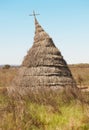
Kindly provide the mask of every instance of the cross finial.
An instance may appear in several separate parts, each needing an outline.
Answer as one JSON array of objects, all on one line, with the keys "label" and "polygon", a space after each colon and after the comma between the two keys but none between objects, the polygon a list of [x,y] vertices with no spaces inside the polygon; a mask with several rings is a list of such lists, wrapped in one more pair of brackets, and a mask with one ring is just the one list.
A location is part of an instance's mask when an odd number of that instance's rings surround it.
[{"label": "cross finial", "polygon": [[36,14],[34,10],[33,9],[33,14],[28,15],[30,16],[34,16],[35,19],[36,17],[36,15],[40,15],[41,14]]}]

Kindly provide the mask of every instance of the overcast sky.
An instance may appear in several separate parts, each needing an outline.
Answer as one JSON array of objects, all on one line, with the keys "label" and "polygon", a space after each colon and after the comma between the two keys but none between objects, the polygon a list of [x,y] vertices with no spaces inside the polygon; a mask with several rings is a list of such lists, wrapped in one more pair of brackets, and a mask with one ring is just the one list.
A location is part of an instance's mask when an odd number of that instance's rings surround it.
[{"label": "overcast sky", "polygon": [[18,65],[22,63],[24,57],[27,53],[27,52],[32,45],[33,44],[34,32],[34,18],[29,16],[33,11],[34,9],[36,13],[40,13],[40,14],[37,18],[42,27],[43,27],[48,34],[52,37],[55,44],[59,49],[67,62],[68,63],[72,64],[79,63],[89,63],[89,0],[0,0],[0,64],[14,64]]}]

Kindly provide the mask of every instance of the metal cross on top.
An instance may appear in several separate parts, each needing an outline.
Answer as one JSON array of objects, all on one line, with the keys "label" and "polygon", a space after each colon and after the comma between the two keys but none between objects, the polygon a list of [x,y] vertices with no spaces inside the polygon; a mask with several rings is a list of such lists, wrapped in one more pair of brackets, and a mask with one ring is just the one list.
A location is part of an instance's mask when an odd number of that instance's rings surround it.
[{"label": "metal cross on top", "polygon": [[36,17],[36,15],[40,15],[41,14],[36,14],[34,10],[32,15],[31,13],[29,16],[34,16],[35,19]]}]

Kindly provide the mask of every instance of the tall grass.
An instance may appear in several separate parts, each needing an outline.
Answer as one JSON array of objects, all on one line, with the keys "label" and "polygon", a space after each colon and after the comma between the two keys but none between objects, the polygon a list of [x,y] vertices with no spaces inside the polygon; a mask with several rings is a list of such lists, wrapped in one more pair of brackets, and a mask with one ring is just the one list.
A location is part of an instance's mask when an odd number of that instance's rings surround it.
[{"label": "tall grass", "polygon": [[[45,89],[41,89],[38,91],[31,91],[27,96],[21,97],[19,99],[15,97],[14,98],[10,97],[7,95],[5,87],[8,87],[14,77],[15,76],[18,69],[16,68],[10,68],[9,70],[5,69],[0,69],[0,87],[4,89],[1,89],[0,92],[0,130],[89,130],[89,94],[88,92],[84,92],[82,93],[79,91],[71,91],[73,90],[67,91],[66,89],[63,91],[62,92],[58,91],[53,91],[48,89],[46,92]],[[78,82],[77,77],[78,75],[83,76],[83,84],[88,83],[89,83],[89,78],[88,71],[89,73],[89,68],[88,66],[83,68],[75,66],[77,67],[71,68],[77,82]]]},{"label": "tall grass", "polygon": [[[88,130],[89,128],[89,108],[88,104],[83,103],[80,101],[80,97],[76,94],[75,94],[70,91],[63,91],[61,92],[57,90],[57,91],[48,90],[48,91],[42,90],[44,91],[40,90],[35,92],[31,91],[31,93],[26,96],[22,97],[18,100],[10,97],[5,93],[4,94],[0,94],[0,129],[3,130]],[[89,95],[87,95],[88,96],[89,98]]]}]

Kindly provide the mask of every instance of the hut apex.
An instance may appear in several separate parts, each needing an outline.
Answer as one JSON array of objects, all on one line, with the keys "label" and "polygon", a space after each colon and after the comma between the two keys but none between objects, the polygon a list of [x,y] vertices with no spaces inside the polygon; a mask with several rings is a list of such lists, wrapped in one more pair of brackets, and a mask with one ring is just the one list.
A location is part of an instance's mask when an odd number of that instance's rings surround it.
[{"label": "hut apex", "polygon": [[12,82],[10,89],[9,87],[9,92],[15,92],[20,94],[21,95],[26,95],[26,93],[30,93],[31,88],[32,89],[43,88],[49,87],[54,89],[56,88],[60,89],[68,86],[73,87],[77,86],[76,85],[75,81],[70,71],[66,62],[61,54],[61,53],[55,45],[51,37],[46,33],[37,20],[35,15],[36,15],[34,11],[33,14],[35,22],[35,33],[33,46],[30,48],[26,56],[25,56],[21,66],[19,69],[18,73]]}]

